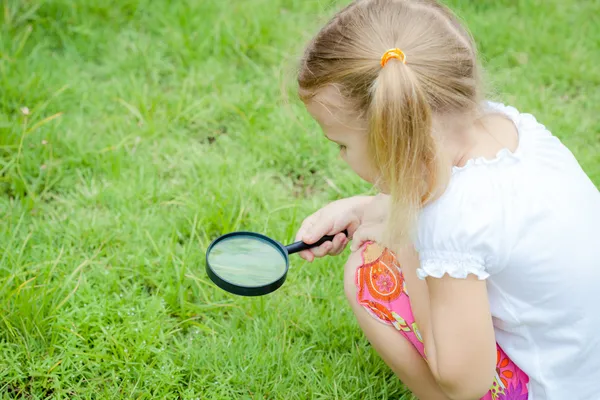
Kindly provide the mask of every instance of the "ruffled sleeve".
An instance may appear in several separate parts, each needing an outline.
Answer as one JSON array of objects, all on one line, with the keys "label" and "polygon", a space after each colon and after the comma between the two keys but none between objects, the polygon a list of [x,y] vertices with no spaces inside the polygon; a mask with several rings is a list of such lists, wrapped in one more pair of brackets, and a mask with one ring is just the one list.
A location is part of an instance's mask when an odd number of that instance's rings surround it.
[{"label": "ruffled sleeve", "polygon": [[421,266],[417,271],[417,275],[420,279],[424,279],[429,276],[437,278],[440,278],[447,274],[451,277],[459,279],[465,279],[468,275],[472,274],[481,280],[487,279],[490,275],[486,269],[486,265],[485,258],[468,252],[434,251],[426,251],[420,254],[421,262]]},{"label": "ruffled sleeve", "polygon": [[510,243],[510,218],[505,209],[510,200],[502,197],[509,195],[503,183],[510,184],[507,179],[491,175],[504,174],[499,169],[475,168],[453,177],[450,185],[442,197],[424,209],[420,216],[416,245],[420,259],[420,267],[416,274],[422,279],[429,277],[441,278],[445,275],[455,278],[464,279],[471,274],[483,281],[503,269],[511,252]]}]

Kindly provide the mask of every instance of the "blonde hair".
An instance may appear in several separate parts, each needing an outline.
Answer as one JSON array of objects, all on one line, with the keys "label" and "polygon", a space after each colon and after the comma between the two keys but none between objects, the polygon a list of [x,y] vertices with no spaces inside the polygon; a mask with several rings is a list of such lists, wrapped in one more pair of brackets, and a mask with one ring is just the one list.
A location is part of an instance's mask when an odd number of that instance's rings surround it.
[{"label": "blonde hair", "polygon": [[[388,240],[401,241],[408,239],[413,231],[419,209],[436,195],[446,183],[438,160],[435,141],[432,132],[432,116],[437,115],[459,116],[476,110],[480,100],[479,69],[475,46],[470,35],[452,12],[435,0],[356,0],[336,14],[318,33],[308,45],[301,61],[298,79],[302,99],[307,102],[322,88],[333,84],[341,95],[344,103],[369,122],[369,152],[383,184],[388,188],[393,203]],[[406,56],[406,62],[392,58],[382,68],[380,61],[385,51],[398,47]]]}]

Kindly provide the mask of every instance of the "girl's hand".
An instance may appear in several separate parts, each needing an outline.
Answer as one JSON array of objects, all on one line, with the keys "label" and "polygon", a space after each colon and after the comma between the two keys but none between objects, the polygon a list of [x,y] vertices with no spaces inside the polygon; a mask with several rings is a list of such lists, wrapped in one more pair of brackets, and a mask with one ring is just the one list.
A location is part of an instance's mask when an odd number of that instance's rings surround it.
[{"label": "girl's hand", "polygon": [[372,241],[383,245],[383,233],[385,232],[388,216],[389,205],[390,199],[388,195],[380,194],[373,197],[369,203],[365,206],[359,227],[355,231],[352,236],[352,240],[351,251],[354,252],[361,248],[361,247],[365,242]]},{"label": "girl's hand", "polygon": [[349,239],[342,231],[346,229],[351,238],[361,222],[361,218],[366,204],[368,204],[373,197],[369,196],[357,196],[335,201],[327,205],[305,219],[297,233],[296,240],[301,240],[307,244],[311,244],[317,242],[322,237],[326,235],[335,235],[333,242],[326,242],[320,246],[312,249],[303,251],[299,253],[300,257],[311,262],[317,257],[323,257],[326,255],[336,255],[342,252],[348,243]]}]

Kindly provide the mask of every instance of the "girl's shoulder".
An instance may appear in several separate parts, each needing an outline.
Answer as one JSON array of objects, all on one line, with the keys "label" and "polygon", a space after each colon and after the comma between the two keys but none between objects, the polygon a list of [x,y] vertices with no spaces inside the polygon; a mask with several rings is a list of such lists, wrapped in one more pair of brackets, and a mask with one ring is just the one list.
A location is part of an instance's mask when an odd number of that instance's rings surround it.
[{"label": "girl's shoulder", "polygon": [[543,124],[531,114],[520,111],[514,107],[500,103],[488,101],[484,104],[486,112],[502,114],[513,122],[518,135],[518,142],[515,149],[502,148],[492,160],[480,157],[469,160],[463,167],[454,167],[448,188],[443,196],[448,202],[453,202],[452,198],[463,198],[467,196],[489,196],[489,191],[496,200],[495,203],[500,203],[508,197],[513,198],[516,193],[527,193],[526,197],[537,196],[551,196],[559,184],[565,185],[561,189],[588,188],[594,185],[584,171],[572,152]]},{"label": "girl's shoulder", "polygon": [[492,159],[480,157],[469,160],[463,167],[454,167],[448,187],[440,203],[453,203],[458,199],[469,197],[493,197],[496,204],[506,203],[507,196],[513,199],[516,194],[526,193],[528,197],[539,195],[546,196],[556,189],[558,182],[569,187],[581,185],[588,187],[593,184],[571,151],[543,124],[536,119],[532,114],[521,112],[514,107],[500,103],[488,101],[484,104],[486,112],[502,114],[513,123],[518,135],[518,141],[515,149],[502,148]]},{"label": "girl's shoulder", "polygon": [[550,218],[558,212],[581,202],[582,206],[600,201],[597,189],[581,168],[572,153],[542,124],[533,115],[519,112],[516,108],[499,103],[488,102],[485,107],[490,111],[504,114],[514,123],[519,135],[518,147],[513,151],[504,148],[492,159],[478,158],[468,161],[464,167],[454,168],[452,176],[444,194],[423,209],[420,216],[416,244],[422,258],[422,264],[430,269],[429,274],[440,274],[446,268],[454,268],[454,275],[473,273],[483,279],[505,267],[512,248],[521,240],[527,226],[537,222],[541,218]]},{"label": "girl's shoulder", "polygon": [[518,135],[518,143],[516,148],[512,151],[507,148],[501,149],[494,158],[490,159],[480,157],[469,160],[463,167],[453,167],[453,176],[456,176],[463,172],[478,169],[503,169],[509,165],[517,164],[529,155],[530,157],[533,149],[539,151],[540,147],[563,147],[558,139],[541,123],[531,114],[527,113],[523,113],[514,107],[496,102],[488,101],[483,104],[484,112],[491,113],[500,114],[509,119],[514,125]]}]

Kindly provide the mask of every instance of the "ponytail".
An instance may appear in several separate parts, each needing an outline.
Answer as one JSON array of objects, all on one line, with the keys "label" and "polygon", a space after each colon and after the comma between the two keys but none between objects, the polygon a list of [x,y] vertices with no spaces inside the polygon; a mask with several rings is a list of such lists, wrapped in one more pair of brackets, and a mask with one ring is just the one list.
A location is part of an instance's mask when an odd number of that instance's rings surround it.
[{"label": "ponytail", "polygon": [[391,195],[392,205],[388,233],[389,247],[394,248],[413,239],[419,210],[439,194],[449,180],[449,170],[436,156],[436,145],[432,131],[432,119],[442,117],[471,118],[478,109],[481,98],[480,75],[475,46],[470,36],[457,17],[437,0],[354,0],[327,23],[307,46],[298,75],[298,83],[305,101],[327,86],[334,85],[340,97],[339,103],[361,118],[367,117],[369,126],[369,149],[374,166],[378,169],[379,186]]},{"label": "ponytail", "polygon": [[368,111],[370,128],[369,145],[374,164],[379,167],[380,185],[384,186],[391,197],[392,202],[391,213],[389,220],[387,244],[391,246],[407,244],[411,239],[415,228],[418,211],[430,198],[435,189],[437,176],[435,144],[432,134],[432,113],[425,94],[409,66],[398,60],[391,60],[380,72],[372,87],[372,96]]}]

